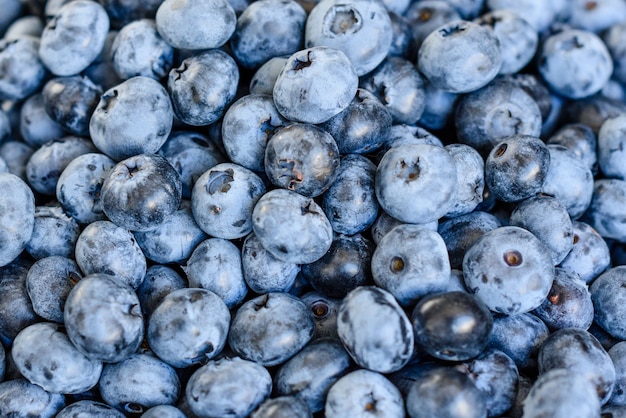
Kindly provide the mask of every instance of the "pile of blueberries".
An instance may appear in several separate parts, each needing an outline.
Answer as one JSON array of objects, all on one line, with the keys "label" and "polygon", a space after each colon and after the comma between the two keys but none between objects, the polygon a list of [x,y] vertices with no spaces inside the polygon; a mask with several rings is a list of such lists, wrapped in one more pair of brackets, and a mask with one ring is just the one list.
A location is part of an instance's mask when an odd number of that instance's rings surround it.
[{"label": "pile of blueberries", "polygon": [[626,417],[626,0],[0,0],[0,417],[333,418]]}]

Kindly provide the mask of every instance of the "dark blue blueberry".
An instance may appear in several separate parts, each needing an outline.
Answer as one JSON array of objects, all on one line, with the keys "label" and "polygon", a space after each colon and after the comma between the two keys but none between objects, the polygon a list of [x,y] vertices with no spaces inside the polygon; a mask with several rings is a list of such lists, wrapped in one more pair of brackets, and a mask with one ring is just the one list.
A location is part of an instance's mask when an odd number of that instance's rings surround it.
[{"label": "dark blue blueberry", "polygon": [[[44,99],[42,93],[35,93],[27,98],[24,102],[20,110],[20,134],[24,142],[36,148],[48,142],[65,136],[65,132],[63,128],[49,116],[45,109]],[[0,134],[0,139],[6,135]]]},{"label": "dark blue blueberry", "polygon": [[[425,100],[425,106],[423,112],[418,122],[419,125],[431,130],[440,130],[448,126],[453,119],[458,100],[460,95],[440,89],[428,82],[424,82]],[[425,2],[423,1],[414,4],[420,4]]]},{"label": "dark blue blueberry", "polygon": [[[392,41],[388,54],[388,56],[394,56],[403,58],[412,61],[416,53],[415,49],[414,40],[413,29],[408,19],[400,12],[393,12],[387,4],[388,13],[391,21],[391,26],[393,34]],[[394,0],[398,3],[405,3],[405,0]]]},{"label": "dark blue blueberry", "polygon": [[177,271],[170,267],[162,265],[153,265],[147,269],[145,277],[141,284],[136,290],[141,307],[145,317],[149,317],[157,306],[160,304],[164,297],[173,291],[187,287],[187,282]]},{"label": "dark blue blueberry", "polygon": [[551,89],[557,93],[567,98],[578,99],[590,96],[598,92],[609,79],[613,71],[613,64],[610,54],[602,40],[592,32],[576,29],[567,29],[549,37],[543,42],[539,56],[538,71]]},{"label": "dark blue blueberry", "polygon": [[[111,47],[111,60],[116,73],[123,80],[136,76],[144,76],[153,78],[157,80],[163,79],[169,72],[173,64],[174,56],[174,48],[167,43],[158,33],[155,21],[151,19],[139,19],[131,22],[121,28]],[[140,5],[142,2],[137,1]]]},{"label": "dark blue blueberry", "polygon": [[375,222],[379,209],[379,205],[376,199],[374,185],[376,166],[364,156],[353,154],[348,154],[341,159],[336,179],[323,196],[322,206],[335,232],[342,234],[352,235],[366,230]]},{"label": "dark blue blueberry", "polygon": [[550,164],[550,153],[546,146],[540,138],[526,135],[514,135],[503,138],[491,151],[485,162],[485,184],[498,200],[506,202],[516,202],[532,196],[540,192],[548,172]]},{"label": "dark blue blueberry", "polygon": [[468,291],[474,294],[487,305],[489,309],[495,312],[507,314],[517,314],[531,311],[541,305],[549,293],[554,277],[553,259],[544,244],[529,231],[515,226],[503,226],[487,232],[477,239],[465,254],[463,262],[463,274]]},{"label": "dark blue blueberry", "polygon": [[277,189],[268,192],[261,197],[255,206],[252,216],[254,232],[263,247],[280,260],[297,264],[305,264],[313,262],[321,258],[328,250],[332,244],[333,234],[330,222],[319,205],[314,201],[299,194],[285,189]]},{"label": "dark blue blueberry", "polygon": [[459,141],[475,148],[483,155],[487,155],[495,145],[511,135],[527,135],[536,137],[540,136],[542,123],[541,113],[537,103],[524,89],[509,82],[496,80],[480,90],[475,91],[461,98],[455,111],[455,122]]},{"label": "dark blue blueberry", "polygon": [[242,269],[241,252],[232,241],[220,238],[210,238],[203,241],[195,247],[184,268],[190,287],[207,289],[219,296],[230,309],[242,302],[248,291],[243,275]]},{"label": "dark blue blueberry", "polygon": [[103,48],[110,23],[109,17],[106,11],[98,2],[89,0],[77,0],[66,4],[61,7],[53,18],[48,21],[41,35],[41,43],[39,47],[39,57],[46,67],[54,74],[58,76],[67,76],[77,74],[83,70],[97,58]]},{"label": "dark blue blueberry", "polygon": [[66,301],[64,311],[64,322],[69,339],[80,352],[91,359],[111,363],[121,361],[129,357],[139,348],[144,336],[144,320],[137,295],[130,286],[115,277],[105,274],[92,274],[84,277],[76,284],[70,292]]},{"label": "dark blue blueberry", "polygon": [[275,376],[275,389],[278,394],[293,396],[304,401],[312,412],[318,412],[323,410],[327,392],[334,383],[349,370],[351,363],[350,357],[339,341],[335,339],[321,339],[310,343],[292,358],[279,368]]},{"label": "dark blue blueberry", "polygon": [[146,335],[150,347],[158,357],[173,367],[182,368],[201,363],[218,355],[225,347],[231,316],[225,303],[215,294],[205,289],[182,288],[173,291],[166,295],[153,311],[149,319]]},{"label": "dark blue blueberry", "polygon": [[102,362],[88,358],[77,349],[68,338],[61,325],[47,322],[41,322],[30,326],[21,331],[14,340],[11,352],[14,361],[21,374],[32,383],[41,386],[44,390],[55,393],[74,394],[85,392],[97,384],[103,368]]},{"label": "dark blue blueberry", "polygon": [[112,53],[112,46],[119,32],[115,30],[110,30],[107,35],[103,49],[99,55],[82,73],[84,75],[90,78],[93,82],[101,87],[105,91],[119,84],[123,81],[117,73],[114,67]]},{"label": "dark blue blueberry", "polygon": [[568,254],[558,266],[569,272],[578,275],[585,283],[589,284],[609,267],[611,263],[611,256],[607,242],[590,226],[586,223],[573,221],[573,244],[572,248]]},{"label": "dark blue blueberry", "polygon": [[75,260],[85,275],[100,273],[117,276],[118,280],[124,282],[134,289],[140,285],[146,273],[146,258],[131,232],[108,221],[95,221],[84,228],[77,240],[75,250]]},{"label": "dark blue blueberry", "polygon": [[343,300],[338,312],[337,328],[339,337],[347,351],[357,364],[365,368],[382,373],[387,373],[399,370],[408,363],[414,352],[414,337],[413,328],[409,319],[391,293],[373,286],[362,286],[351,291]]},{"label": "dark blue blueberry", "polygon": [[104,180],[101,191],[103,210],[109,219],[119,226],[134,231],[145,231],[157,228],[179,208],[182,198],[182,182],[178,173],[165,158],[152,154],[140,154],[121,161],[110,170]]},{"label": "dark blue blueberry", "polygon": [[0,76],[0,99],[5,100],[23,100],[39,90],[43,83],[47,74],[46,68],[40,60],[38,50],[40,43],[38,38],[28,37],[21,37],[13,40],[7,39],[0,40],[0,64],[3,70]]},{"label": "dark blue blueberry", "polygon": [[360,369],[349,373],[342,377],[329,388],[325,404],[325,418],[339,418],[349,416],[353,418],[363,418],[375,416],[394,418],[400,418],[405,416],[405,409],[401,393],[384,375],[370,370]]},{"label": "dark blue blueberry", "polygon": [[67,406],[60,411],[54,418],[81,418],[85,417],[96,418],[124,418],[125,416],[123,413],[104,403],[93,400],[78,400],[78,401]]},{"label": "dark blue blueberry", "polygon": [[218,49],[214,49],[194,55],[184,60],[178,68],[172,69],[169,73],[167,85],[175,114],[184,123],[194,126],[205,126],[213,123],[222,117],[227,107],[234,99],[239,81],[239,70],[235,61],[230,55]]},{"label": "dark blue blueberry", "polygon": [[26,247],[32,235],[35,221],[35,201],[33,192],[23,180],[15,175],[6,172],[0,174],[0,189],[3,191],[0,195],[0,267],[7,265],[17,258]]},{"label": "dark blue blueberry", "polygon": [[174,113],[171,100],[165,88],[155,80],[147,77],[138,76],[129,79],[109,89],[103,94],[90,120],[89,131],[91,138],[96,146],[105,154],[117,161],[136,155],[144,153],[154,153],[158,151],[168,138],[173,124]]},{"label": "dark blue blueberry", "polygon": [[310,418],[312,417],[310,409],[304,401],[294,396],[283,396],[265,400],[250,416],[252,418]]},{"label": "dark blue blueberry", "polygon": [[102,374],[98,384],[99,392],[105,402],[123,412],[137,414],[142,412],[153,406],[171,404],[177,400],[181,391],[181,386],[179,378],[174,368],[149,353],[137,353],[120,362],[105,365],[102,370]]},{"label": "dark blue blueberry", "polygon": [[69,163],[79,156],[97,151],[92,142],[84,138],[73,136],[67,136],[44,144],[31,155],[26,164],[26,173],[27,179],[31,187],[36,191],[42,194],[55,196],[58,181],[63,171]]},{"label": "dark blue blueberry", "polygon": [[[384,236],[388,233],[395,227],[404,223],[392,217],[385,212],[381,210],[378,217],[372,225],[369,231],[375,244],[378,245]],[[422,224],[417,224],[425,228],[436,232],[439,224],[438,220],[433,221],[428,223]]]},{"label": "dark blue blueberry", "polygon": [[28,270],[27,266],[21,265],[18,260],[14,263],[0,267],[0,337],[4,341],[10,343],[20,331],[28,326],[40,321],[40,319],[34,311],[26,287],[26,281]]},{"label": "dark blue blueberry", "polygon": [[10,26],[23,12],[23,8],[25,4],[20,0],[8,0],[3,2],[3,6],[4,8],[2,16],[0,18],[0,35],[6,34],[4,33]]},{"label": "dark blue blueberry", "polygon": [[290,55],[302,48],[304,37],[304,28],[307,18],[307,14],[303,8],[296,0],[260,0],[251,3],[238,17],[236,29],[229,41],[234,57],[240,65],[246,68],[257,68],[273,57],[284,55]]},{"label": "dark blue blueberry", "polygon": [[606,97],[601,94],[596,94],[586,98],[575,100],[570,100],[564,103],[561,110],[561,119],[564,123],[577,124],[584,124],[591,128],[596,135],[602,125],[607,119],[617,117],[622,113],[626,112],[626,103]]},{"label": "dark blue blueberry", "polygon": [[337,327],[337,314],[342,299],[329,298],[314,290],[301,295],[300,298],[309,308],[315,324],[315,331],[312,339],[327,338],[338,338]]},{"label": "dark blue blueberry", "polygon": [[372,284],[371,264],[374,245],[360,234],[349,236],[339,234],[335,236],[330,248],[324,256],[315,262],[303,265],[301,272],[314,289],[328,297],[335,298],[342,298],[349,292],[359,286]]},{"label": "dark blue blueberry", "polygon": [[41,259],[37,261],[29,268],[25,284],[34,311],[41,317],[47,320],[62,323],[65,302],[69,293],[75,284],[82,278],[82,274],[74,260],[60,256],[49,256]]},{"label": "dark blue blueberry", "polygon": [[245,239],[241,251],[241,265],[244,279],[248,287],[254,292],[260,294],[275,292],[288,292],[293,286],[297,276],[300,271],[300,267],[296,264],[282,261],[277,259],[269,252],[262,247],[261,243],[254,233],[250,233]]},{"label": "dark blue blueberry", "polygon": [[226,0],[216,0],[204,1],[196,0],[180,3],[176,0],[165,0],[159,5],[155,17],[158,31],[165,40],[175,48],[181,49],[198,50],[218,48],[226,43],[235,30],[237,17],[233,8]]},{"label": "dark blue blueberry", "polygon": [[16,418],[28,418],[32,417],[45,418],[49,418],[58,417],[57,413],[63,409],[65,405],[65,398],[63,394],[51,393],[45,390],[36,384],[32,384],[25,380],[20,379],[18,380],[6,380],[0,384],[0,416]]},{"label": "dark blue blueberry", "polygon": [[626,308],[624,304],[624,299],[626,296],[626,266],[616,266],[604,272],[591,283],[590,287],[590,291],[595,313],[594,320],[599,326],[615,338],[622,339],[626,339],[626,325],[623,320]]},{"label": "dark blue blueberry", "polygon": [[137,20],[147,18],[154,18],[156,12],[159,6],[163,2],[160,0],[127,0],[123,1],[117,0],[98,0],[106,10],[111,20],[112,27],[118,28]]},{"label": "dark blue blueberry", "polygon": [[488,347],[501,351],[508,355],[515,363],[520,370],[525,370],[536,371],[537,365],[537,357],[539,349],[549,334],[549,329],[541,319],[530,313],[524,313],[516,315],[496,315],[493,319],[493,328],[488,341]]},{"label": "dark blue blueberry", "polygon": [[393,34],[390,18],[383,2],[374,2],[363,0],[351,0],[344,2],[337,2],[333,0],[322,0],[311,10],[307,19],[305,29],[305,48],[322,46],[336,48],[344,53],[352,63],[356,71],[357,75],[361,76],[368,73],[378,66],[386,57],[391,45]]},{"label": "dark blue blueberry", "polygon": [[453,368],[445,367],[436,367],[420,374],[415,380],[411,387],[406,399],[407,412],[411,418],[424,418],[436,416],[442,418],[482,418],[487,417],[487,402],[484,394],[467,375]]},{"label": "dark blue blueberry", "polygon": [[381,147],[387,138],[389,129],[392,125],[392,115],[389,110],[389,104],[384,105],[370,90],[359,88],[355,97],[349,106],[341,112],[319,126],[330,133],[335,140],[341,154],[348,154],[353,153],[360,154],[372,152]]},{"label": "dark blue blueberry", "polygon": [[435,145],[423,144],[395,145],[385,153],[377,168],[375,184],[376,195],[381,206],[389,215],[401,221],[409,223],[426,223],[439,219],[451,210],[456,202],[457,172],[453,157],[443,148]]},{"label": "dark blue blueberry", "polygon": [[266,191],[265,185],[260,177],[250,170],[237,164],[229,163],[222,163],[214,166],[203,173],[197,180],[193,186],[191,200],[191,207],[195,221],[202,230],[212,237],[227,239],[243,238],[252,231],[252,210],[259,199]]},{"label": "dark blue blueberry", "polygon": [[272,388],[272,379],[267,369],[254,362],[235,357],[211,361],[194,372],[187,384],[185,395],[191,411],[200,418],[209,418],[217,416],[246,417],[270,395]]},{"label": "dark blue blueberry", "polygon": [[[246,302],[238,308],[231,324],[228,340],[230,347],[243,358],[264,366],[272,366],[284,363],[302,349],[312,338],[315,326],[309,309],[302,301],[295,297],[285,293],[269,293],[254,298]],[[275,338],[278,334],[281,338]]]},{"label": "dark blue blueberry", "polygon": [[79,156],[69,162],[57,180],[56,195],[57,199],[67,214],[71,216],[81,224],[85,224],[106,219],[102,206],[101,195],[101,188],[108,173],[116,163],[106,155],[98,153],[87,153]]},{"label": "dark blue blueberry", "polygon": [[462,291],[432,293],[419,300],[412,312],[412,322],[416,342],[419,349],[437,358],[445,360],[462,361],[471,359],[479,355],[486,346],[493,326],[491,315],[486,305],[474,296]]},{"label": "dark blue blueberry", "polygon": [[574,372],[578,375],[591,382],[602,404],[606,403],[610,397],[615,383],[615,367],[609,355],[596,338],[587,331],[577,328],[563,328],[554,332],[544,341],[539,352],[538,361],[540,375],[555,369],[566,369]]},{"label": "dark blue blueberry", "polygon": [[420,298],[430,293],[443,290],[445,285],[448,281],[451,271],[450,264],[444,240],[438,233],[420,225],[404,224],[395,227],[382,238],[374,250],[371,260],[372,275],[376,285],[392,294],[402,306],[412,306]]},{"label": "dark blue blueberry", "polygon": [[353,65],[343,51],[325,46],[318,46],[296,52],[288,58],[277,78],[273,88],[273,97],[276,108],[285,118],[294,121],[312,123],[321,123],[326,121],[348,107],[355,96],[359,82],[357,73]]},{"label": "dark blue blueberry", "polygon": [[455,93],[467,93],[478,89],[489,83],[498,73],[502,64],[502,58],[499,41],[493,30],[472,22],[461,20],[455,20],[447,23],[430,33],[424,40],[419,49],[417,62],[420,71],[435,87]]}]

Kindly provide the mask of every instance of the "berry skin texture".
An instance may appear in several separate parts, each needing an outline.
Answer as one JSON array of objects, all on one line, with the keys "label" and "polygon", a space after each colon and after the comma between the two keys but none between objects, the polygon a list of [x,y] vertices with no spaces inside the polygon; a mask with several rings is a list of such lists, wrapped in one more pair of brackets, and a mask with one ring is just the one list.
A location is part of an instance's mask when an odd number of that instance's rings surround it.
[{"label": "berry skin texture", "polygon": [[35,205],[34,194],[25,182],[20,178],[13,174],[7,173],[0,173],[0,189],[7,192],[0,194],[0,267],[5,266],[12,262],[23,251],[31,237],[33,231],[35,219]]}]

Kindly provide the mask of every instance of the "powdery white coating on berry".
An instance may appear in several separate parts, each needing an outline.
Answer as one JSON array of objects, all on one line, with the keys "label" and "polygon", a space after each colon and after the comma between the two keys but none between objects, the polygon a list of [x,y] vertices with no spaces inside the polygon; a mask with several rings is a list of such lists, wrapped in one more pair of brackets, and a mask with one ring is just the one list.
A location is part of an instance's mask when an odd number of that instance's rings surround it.
[{"label": "powdery white coating on berry", "polygon": [[5,100],[21,100],[26,98],[37,91],[41,86],[47,73],[46,69],[39,57],[38,50],[40,43],[39,39],[34,37],[25,36],[14,40],[4,39],[0,40],[0,63],[3,67],[3,71],[0,75],[0,99]]},{"label": "powdery white coating on berry", "polygon": [[583,222],[573,221],[573,244],[572,248],[568,254],[558,266],[570,272],[578,275],[585,283],[589,284],[609,267],[611,263],[610,251],[607,242],[592,227]]},{"label": "powdery white coating on berry", "polygon": [[622,316],[626,305],[626,266],[616,266],[606,271],[595,279],[590,286],[590,291],[595,313],[594,318],[595,322],[603,329],[616,338],[621,339],[626,338],[626,326],[622,320]]},{"label": "powdery white coating on berry", "polygon": [[476,150],[468,145],[460,144],[452,144],[444,147],[454,159],[457,170],[457,191],[455,204],[451,210],[445,215],[450,218],[470,213],[482,202],[485,187],[484,174],[484,160]]},{"label": "powdery white coating on berry", "polygon": [[[47,391],[37,385],[22,379],[8,380],[0,383],[0,415],[8,417],[11,416],[17,416],[22,417],[35,416],[39,418],[49,418],[58,417],[57,413],[62,410],[65,405],[65,398],[63,394],[53,393]],[[113,418],[124,418],[123,414],[119,413],[119,415],[114,415]]]},{"label": "powdery white coating on berry", "polygon": [[0,267],[11,263],[25,248],[32,235],[35,218],[35,205],[34,194],[25,182],[20,178],[13,174],[7,173],[0,173],[0,188],[3,192],[0,195]]}]

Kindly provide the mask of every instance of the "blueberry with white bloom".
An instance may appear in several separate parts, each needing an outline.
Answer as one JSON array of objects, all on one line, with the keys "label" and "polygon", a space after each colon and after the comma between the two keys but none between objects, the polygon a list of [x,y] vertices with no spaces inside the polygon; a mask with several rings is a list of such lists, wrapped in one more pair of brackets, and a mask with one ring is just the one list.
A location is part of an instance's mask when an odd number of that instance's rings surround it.
[{"label": "blueberry with white bloom", "polygon": [[611,178],[617,178],[622,180],[626,179],[626,164],[624,164],[624,159],[625,155],[623,149],[625,145],[622,132],[626,127],[626,115],[623,114],[617,117],[607,119],[602,125],[598,133],[598,164],[600,169],[605,176]]},{"label": "blueberry with white bloom", "polygon": [[93,400],[85,399],[72,403],[59,411],[55,418],[77,418],[85,416],[85,417],[100,418],[124,418],[125,416],[123,413],[104,403]]},{"label": "blueberry with white bloom", "polygon": [[162,146],[167,139],[172,127],[174,114],[170,98],[165,88],[155,80],[147,77],[138,76],[129,79],[107,90],[102,96],[90,120],[89,129],[90,136],[96,147],[113,159],[117,161],[142,153],[154,153]]},{"label": "blueberry with white bloom", "polygon": [[548,37],[543,43],[539,57],[538,71],[551,89],[562,96],[573,99],[579,99],[590,96],[599,91],[609,79],[613,71],[613,62],[607,48],[600,38],[593,33],[577,29],[569,29]]},{"label": "blueberry with white bloom", "polygon": [[116,36],[111,48],[112,63],[115,70],[121,79],[126,79],[136,76],[145,76],[160,80],[169,72],[173,63],[174,55],[174,48],[167,43],[158,33],[155,21],[151,19],[140,19],[125,25]]},{"label": "blueberry with white bloom", "polygon": [[170,267],[163,265],[153,265],[147,269],[144,279],[141,284],[136,290],[141,306],[143,312],[145,317],[149,317],[162,300],[166,296],[173,291],[187,287],[188,283],[177,271]]},{"label": "blueberry with white bloom", "polygon": [[626,23],[622,22],[613,25],[602,35],[602,39],[606,46],[613,60],[614,70],[612,77],[621,82],[626,81],[626,51],[625,47],[626,35]]},{"label": "blueberry with white bloom", "polygon": [[150,347],[158,357],[173,367],[182,368],[201,363],[218,355],[225,346],[231,317],[230,313],[226,305],[219,296],[208,290],[195,288],[182,288],[173,291],[166,295],[150,315],[147,331],[147,339]]},{"label": "blueberry with white bloom", "polygon": [[107,174],[101,187],[101,197],[103,210],[107,217],[117,225],[133,231],[145,231],[154,229],[159,226],[178,209],[182,200],[182,181],[177,172],[165,158],[154,154],[139,154],[118,162]]},{"label": "blueberry with white bloom", "polygon": [[388,8],[389,17],[390,17],[393,34],[392,41],[388,54],[388,56],[396,56],[411,60],[413,53],[413,30],[407,18],[403,15],[394,12]]},{"label": "blueberry with white bloom", "polygon": [[258,68],[251,78],[249,86],[250,94],[261,94],[272,95],[275,82],[282,68],[287,60],[288,56],[277,57],[271,58]]},{"label": "blueberry with white bloom", "polygon": [[[239,355],[243,358],[264,366],[274,366],[283,363],[297,353],[311,340],[314,330],[314,325],[312,317],[308,308],[301,300],[289,294],[283,293],[270,293],[253,298],[246,302],[238,308],[232,321],[228,337],[229,346]],[[278,334],[281,338],[275,338]]]},{"label": "blueberry with white bloom", "polygon": [[295,53],[288,58],[277,78],[273,90],[273,98],[277,109],[286,118],[297,122],[321,123],[326,121],[348,107],[355,95],[358,87],[358,75],[353,65],[344,53],[337,49],[324,46],[318,46],[302,50]]},{"label": "blueberry with white bloom", "polygon": [[24,181],[26,181],[25,167],[28,160],[35,150],[24,142],[15,140],[9,140],[0,144],[0,156],[5,162],[9,173],[16,175]]},{"label": "blueberry with white bloom", "polygon": [[79,351],[91,359],[106,362],[119,362],[129,357],[138,349],[144,336],[144,320],[137,296],[131,287],[114,276],[99,273],[86,276],[77,283],[69,294],[64,309],[64,322],[69,339]]},{"label": "blueberry with white bloom", "polygon": [[22,265],[18,262],[16,262],[0,267],[0,337],[4,342],[9,344],[21,330],[28,326],[40,321],[40,319],[34,311],[26,287],[26,281],[28,268]]},{"label": "blueberry with white bloom", "polygon": [[97,384],[103,368],[102,362],[88,357],[81,353],[71,342],[63,330],[61,325],[47,322],[42,322],[30,326],[21,331],[14,340],[11,352],[16,366],[22,375],[35,384],[50,392],[68,394],[75,394],[85,392]]},{"label": "blueberry with white bloom", "polygon": [[143,418],[186,418],[186,415],[178,408],[172,405],[159,405],[148,409],[140,416]]},{"label": "blueberry with white bloom", "polygon": [[577,274],[585,283],[589,284],[609,267],[611,263],[611,259],[609,247],[606,241],[600,236],[596,230],[584,222],[572,221],[573,231],[573,244],[572,248],[568,254],[562,261],[559,266],[569,272]]},{"label": "blueberry with white bloom", "polygon": [[58,256],[49,256],[41,259],[37,261],[29,268],[25,284],[34,311],[41,317],[48,321],[62,323],[63,319],[65,302],[69,293],[73,287],[83,276],[76,262],[69,258]]},{"label": "blueberry with white bloom", "polygon": [[[19,131],[22,138],[27,144],[37,147],[42,145],[52,140],[65,136],[65,130],[49,116],[45,109],[44,101],[42,93],[34,93],[25,100],[20,110],[20,118]],[[0,134],[0,138],[6,136]]]},{"label": "blueberry with white bloom", "polygon": [[75,75],[82,71],[97,58],[104,46],[106,36],[110,25],[110,21],[106,10],[97,2],[89,0],[79,0],[64,5],[59,9],[57,14],[47,23],[41,36],[41,43],[39,47],[39,55],[41,60],[52,73],[59,76]]},{"label": "blueberry with white bloom", "polygon": [[254,292],[260,294],[275,292],[288,292],[295,284],[296,277],[300,271],[300,266],[294,263],[286,262],[280,260],[264,249],[259,240],[254,233],[250,233],[245,239],[241,251],[241,261],[244,280],[249,288]]},{"label": "blueberry with white bloom", "polygon": [[0,99],[5,100],[21,100],[26,98],[37,91],[41,87],[48,72],[39,57],[38,50],[40,44],[39,39],[31,37],[22,37],[12,40],[4,39],[0,40],[0,62],[3,68],[3,72],[0,76]]},{"label": "blueberry with white bloom", "polygon": [[226,0],[214,0],[206,1],[194,0],[180,3],[176,0],[165,0],[158,7],[155,18],[158,31],[165,40],[175,48],[182,49],[197,50],[218,48],[226,43],[235,30],[237,17],[233,8]]},{"label": "blueberry with white bloom", "polygon": [[150,353],[136,353],[121,362],[105,365],[102,370],[102,374],[98,383],[99,392],[106,403],[124,412],[136,413],[144,411],[154,406],[174,403],[178,399],[181,389],[180,381],[175,369]]},{"label": "blueberry with white bloom", "polygon": [[408,20],[413,30],[414,54],[415,54],[427,36],[436,29],[449,22],[461,19],[459,12],[451,5],[449,1],[443,1],[421,0],[422,1],[412,2],[404,13]]},{"label": "blueberry with white bloom", "polygon": [[243,277],[241,257],[240,251],[232,241],[220,238],[210,238],[203,241],[195,247],[184,268],[190,287],[207,289],[218,295],[229,308],[239,304],[245,297],[248,290]]},{"label": "blueberry with white bloom", "polygon": [[384,149],[388,150],[389,148],[400,145],[411,144],[425,144],[444,147],[444,145],[440,138],[422,127],[414,125],[398,124],[394,124],[391,128],[387,139],[385,145]]},{"label": "blueberry with white bloom", "polygon": [[218,49],[214,49],[194,55],[184,60],[179,67],[171,70],[168,77],[167,88],[172,100],[173,109],[177,117],[184,123],[194,126],[204,126],[209,125],[221,118],[227,107],[234,99],[239,81],[239,70],[235,61],[230,55]]},{"label": "blueberry with white bloom", "polygon": [[500,44],[493,30],[468,21],[458,20],[449,22],[430,33],[424,40],[418,52],[418,67],[422,74],[437,88],[455,93],[467,93],[478,89],[489,83],[499,73],[502,63]]},{"label": "blueberry with white bloom", "polygon": [[268,371],[260,365],[254,362],[235,357],[211,361],[194,372],[187,384],[185,396],[192,412],[200,418],[210,418],[220,416],[229,416],[235,418],[243,418],[247,416],[270,395],[272,388],[272,380]]},{"label": "blueberry with white bloom", "polygon": [[610,238],[622,242],[626,241],[626,229],[624,225],[621,221],[623,217],[624,202],[626,202],[626,181],[617,179],[611,179],[601,178],[594,181],[594,187],[591,202],[587,210],[581,219],[583,222],[587,223],[592,227],[604,238]]},{"label": "blueberry with white bloom", "polygon": [[[424,98],[425,106],[423,112],[418,122],[419,125],[431,130],[439,130],[448,125],[453,118],[456,105],[460,96],[457,94],[445,91],[434,86],[430,82],[425,82],[424,84],[425,100]],[[419,4],[424,2],[419,2]]]},{"label": "blueberry with white bloom", "polygon": [[589,289],[594,307],[594,321],[604,330],[614,337],[620,339],[626,336],[626,328],[622,320],[624,313],[624,307],[623,302],[625,295],[624,290],[626,287],[626,267],[622,266],[617,266],[609,269],[596,278],[591,284]]},{"label": "blueberry with white bloom", "polygon": [[0,188],[4,191],[0,196],[0,266],[4,266],[12,262],[25,248],[32,235],[34,226],[35,214],[35,205],[34,194],[25,182],[20,178],[13,174],[7,173],[0,173]]},{"label": "blueberry with white bloom", "polygon": [[96,221],[90,224],[81,232],[76,243],[75,256],[77,263],[85,275],[100,273],[114,275],[121,281],[136,289],[144,278],[146,271],[146,260],[144,255],[131,232],[106,220],[104,221]]},{"label": "blueberry with white bloom", "polygon": [[115,70],[113,63],[112,50],[112,46],[118,33],[120,33],[116,30],[110,30],[107,35],[104,46],[100,54],[82,73],[84,75],[88,77],[96,84],[100,86],[105,91],[119,84],[123,81]]},{"label": "blueberry with white bloom", "polygon": [[401,221],[409,223],[427,223],[441,218],[453,208],[456,202],[457,170],[454,160],[448,151],[439,146],[423,144],[406,144],[392,147],[385,153],[377,168],[375,183],[376,194],[381,207],[391,216]]},{"label": "blueberry with white bloom", "polygon": [[470,213],[482,202],[483,198],[485,184],[484,179],[484,162],[478,151],[468,145],[460,144],[449,144],[445,148],[453,158],[457,169],[457,188],[456,201],[451,211],[446,214],[447,217],[453,217]]},{"label": "blueberry with white bloom", "polygon": [[524,17],[533,27],[539,33],[546,31],[557,15],[558,8],[556,2],[546,3],[539,0],[485,0],[486,9],[491,12],[506,9],[515,12]]},{"label": "blueberry with white bloom", "polygon": [[77,157],[70,162],[61,173],[57,181],[56,194],[57,199],[67,214],[71,216],[81,224],[88,224],[92,222],[106,219],[102,207],[101,188],[106,176],[116,163],[110,157],[100,153],[87,153]]},{"label": "blueberry with white bloom", "polygon": [[37,385],[22,379],[16,380],[6,380],[0,384],[0,415],[8,417],[28,417],[35,416],[41,418],[51,418],[60,416],[56,414],[64,408],[66,400],[63,394],[49,392]]},{"label": "blueberry with white bloom", "polygon": [[252,413],[251,418],[308,418],[312,417],[311,412],[304,401],[294,396],[283,396],[265,400],[256,411]]},{"label": "blueberry with white bloom", "polygon": [[[321,258],[331,246],[333,235],[332,228],[328,219],[319,205],[313,200],[297,193],[283,189],[277,189],[268,192],[261,197],[255,206],[252,215],[254,232],[260,241],[262,246],[280,260],[297,264],[304,264],[313,262]],[[284,226],[291,225],[290,229]]]},{"label": "blueberry with white bloom", "polygon": [[374,417],[401,418],[405,417],[404,403],[400,392],[384,375],[370,370],[360,369],[347,374],[334,383],[329,390],[325,404],[325,417],[330,418],[336,418],[348,416],[356,418]]}]

